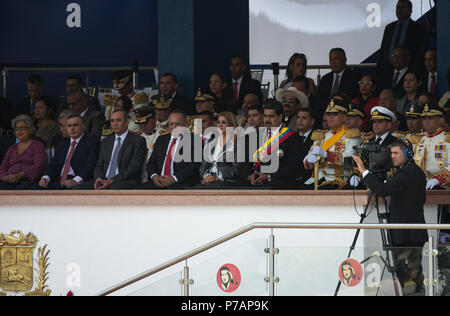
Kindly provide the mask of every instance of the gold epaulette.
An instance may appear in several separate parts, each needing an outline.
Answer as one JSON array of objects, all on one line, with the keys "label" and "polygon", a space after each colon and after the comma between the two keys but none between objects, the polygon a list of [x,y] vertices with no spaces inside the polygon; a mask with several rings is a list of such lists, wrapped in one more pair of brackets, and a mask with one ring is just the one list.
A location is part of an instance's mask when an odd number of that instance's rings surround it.
[{"label": "gold epaulette", "polygon": [[133,131],[133,134],[140,136],[144,133],[140,130],[137,131]]},{"label": "gold epaulette", "polygon": [[445,132],[445,142],[450,143],[450,133],[449,132]]},{"label": "gold epaulette", "polygon": [[357,138],[361,137],[361,133],[360,129],[349,129],[346,134],[346,138],[350,139]]},{"label": "gold epaulette", "polygon": [[314,130],[311,136],[311,140],[316,141],[323,141],[325,139],[327,131],[319,130]]},{"label": "gold epaulette", "polygon": [[396,138],[406,138],[407,133],[406,132],[402,132],[398,131],[392,135]]},{"label": "gold epaulette", "polygon": [[374,137],[375,139],[375,133],[371,132],[364,132],[366,133],[361,133],[361,137],[364,138],[362,139],[368,141],[373,139]]},{"label": "gold epaulette", "polygon": [[424,135],[420,133],[414,133],[416,134],[412,134],[409,138],[409,141],[414,145],[418,144],[421,139],[422,139]]},{"label": "gold epaulette", "polygon": [[168,129],[163,129],[159,132],[159,136],[162,136],[170,133],[170,130]]},{"label": "gold epaulette", "polygon": [[102,129],[102,135],[103,137],[107,137],[113,134],[114,132],[110,126],[111,125],[105,124]]}]

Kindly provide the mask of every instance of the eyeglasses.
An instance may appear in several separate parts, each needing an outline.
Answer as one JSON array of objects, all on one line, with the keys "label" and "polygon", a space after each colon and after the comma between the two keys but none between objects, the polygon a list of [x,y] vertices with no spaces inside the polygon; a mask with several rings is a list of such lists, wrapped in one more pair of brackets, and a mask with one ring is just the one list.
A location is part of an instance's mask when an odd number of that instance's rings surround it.
[{"label": "eyeglasses", "polygon": [[359,81],[359,85],[362,86],[371,86],[374,84],[371,82],[363,81]]},{"label": "eyeglasses", "polygon": [[14,128],[14,131],[17,132],[22,132],[27,130],[31,128],[29,127],[18,127]]}]

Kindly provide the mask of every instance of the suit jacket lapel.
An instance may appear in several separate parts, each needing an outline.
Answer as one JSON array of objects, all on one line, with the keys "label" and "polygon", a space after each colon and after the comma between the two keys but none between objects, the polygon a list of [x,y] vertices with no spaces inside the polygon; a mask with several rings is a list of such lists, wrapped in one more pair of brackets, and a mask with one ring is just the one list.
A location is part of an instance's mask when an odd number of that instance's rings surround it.
[{"label": "suit jacket lapel", "polygon": [[121,147],[118,158],[118,162],[120,162],[124,153],[125,153],[126,148],[127,148],[131,141],[131,132],[129,131],[127,136],[124,141]]}]

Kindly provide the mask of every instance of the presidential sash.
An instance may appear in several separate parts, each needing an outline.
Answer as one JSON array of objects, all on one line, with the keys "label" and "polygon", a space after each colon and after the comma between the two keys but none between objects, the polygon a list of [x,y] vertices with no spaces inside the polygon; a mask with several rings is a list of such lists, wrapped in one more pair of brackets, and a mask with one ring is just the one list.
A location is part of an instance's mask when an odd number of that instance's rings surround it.
[{"label": "presidential sash", "polygon": [[284,127],[280,132],[273,136],[260,148],[254,153],[253,158],[256,163],[255,164],[254,171],[256,171],[261,165],[264,159],[268,156],[275,150],[291,136],[297,132]]}]

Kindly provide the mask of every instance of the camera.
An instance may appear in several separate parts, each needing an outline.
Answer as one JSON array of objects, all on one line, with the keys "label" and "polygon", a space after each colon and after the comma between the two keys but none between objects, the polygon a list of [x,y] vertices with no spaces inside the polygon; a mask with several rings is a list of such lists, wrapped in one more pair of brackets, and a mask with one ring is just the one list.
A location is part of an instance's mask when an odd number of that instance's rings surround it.
[{"label": "camera", "polygon": [[[380,146],[380,145],[374,142],[370,142],[364,145],[354,147],[353,149],[357,151],[357,155],[360,156],[365,165],[366,169],[372,172],[387,172],[393,168],[393,164],[391,156],[391,151],[389,147]],[[353,169],[357,167],[356,163],[352,157],[348,157],[344,159],[344,169]]]}]

